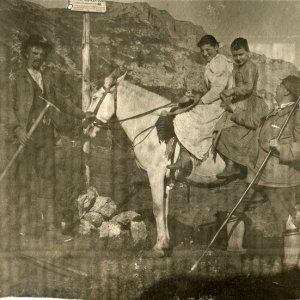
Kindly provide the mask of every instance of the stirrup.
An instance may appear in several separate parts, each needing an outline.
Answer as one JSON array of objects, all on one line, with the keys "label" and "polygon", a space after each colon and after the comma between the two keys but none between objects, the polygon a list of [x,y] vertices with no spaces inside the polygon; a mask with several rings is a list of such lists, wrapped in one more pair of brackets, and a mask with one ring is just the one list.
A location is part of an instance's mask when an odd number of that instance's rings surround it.
[{"label": "stirrup", "polygon": [[181,159],[178,159],[175,163],[168,165],[167,166],[168,169],[173,170],[181,169],[182,168],[182,164]]}]

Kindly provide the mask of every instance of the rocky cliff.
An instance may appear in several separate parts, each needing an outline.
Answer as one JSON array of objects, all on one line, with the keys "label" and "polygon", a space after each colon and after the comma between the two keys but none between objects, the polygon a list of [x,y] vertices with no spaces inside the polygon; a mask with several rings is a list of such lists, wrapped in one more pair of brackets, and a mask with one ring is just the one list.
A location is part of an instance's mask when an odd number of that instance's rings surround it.
[{"label": "rocky cliff", "polygon": [[[187,82],[188,88],[200,91],[205,89],[203,82],[204,63],[199,54],[196,43],[205,32],[201,26],[197,26],[189,22],[177,21],[168,12],[159,10],[150,6],[146,3],[123,3],[107,2],[107,13],[91,13],[91,76],[93,88],[101,85],[103,79],[117,64],[126,67],[129,71],[129,79],[137,84],[142,85],[174,100],[180,96],[183,86],[184,78]],[[2,75],[16,68],[21,64],[20,49],[21,42],[31,33],[38,33],[44,35],[52,41],[55,47],[55,52],[51,55],[48,65],[52,70],[57,82],[58,87],[63,93],[80,102],[81,68],[82,12],[71,12],[66,9],[47,9],[41,6],[22,0],[0,0],[0,22],[1,26],[0,43],[0,59],[4,63]],[[260,74],[259,89],[272,92],[281,77],[298,71],[292,64],[282,61],[269,59],[263,56],[253,54],[253,59],[259,65]],[[224,48],[222,52],[229,55],[228,49]]]}]

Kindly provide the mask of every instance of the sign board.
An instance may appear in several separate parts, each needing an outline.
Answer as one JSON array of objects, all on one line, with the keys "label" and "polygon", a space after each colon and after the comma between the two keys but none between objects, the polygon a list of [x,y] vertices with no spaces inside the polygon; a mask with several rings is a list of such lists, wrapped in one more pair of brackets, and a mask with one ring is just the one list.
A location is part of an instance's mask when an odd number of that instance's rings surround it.
[{"label": "sign board", "polygon": [[68,0],[68,9],[73,11],[92,12],[106,12],[106,1],[104,0]]}]

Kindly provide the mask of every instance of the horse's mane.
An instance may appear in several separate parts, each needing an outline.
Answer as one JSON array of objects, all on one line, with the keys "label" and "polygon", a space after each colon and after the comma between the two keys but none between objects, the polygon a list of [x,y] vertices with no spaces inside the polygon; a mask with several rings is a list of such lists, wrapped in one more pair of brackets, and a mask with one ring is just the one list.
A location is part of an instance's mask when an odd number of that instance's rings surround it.
[{"label": "horse's mane", "polygon": [[148,109],[160,106],[172,102],[166,98],[159,95],[144,88],[139,86],[132,83],[127,80],[123,80],[120,84],[119,88],[123,96],[124,97],[130,99],[130,101],[133,101],[140,106],[142,107],[140,108]]}]

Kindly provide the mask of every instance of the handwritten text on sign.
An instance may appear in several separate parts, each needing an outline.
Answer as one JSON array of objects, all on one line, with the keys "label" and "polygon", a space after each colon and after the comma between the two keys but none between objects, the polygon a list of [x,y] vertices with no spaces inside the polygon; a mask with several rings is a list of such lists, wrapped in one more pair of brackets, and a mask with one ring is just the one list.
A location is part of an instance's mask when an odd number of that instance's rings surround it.
[{"label": "handwritten text on sign", "polygon": [[68,3],[68,9],[75,11],[92,12],[106,12],[106,1],[104,0],[69,0]]}]

